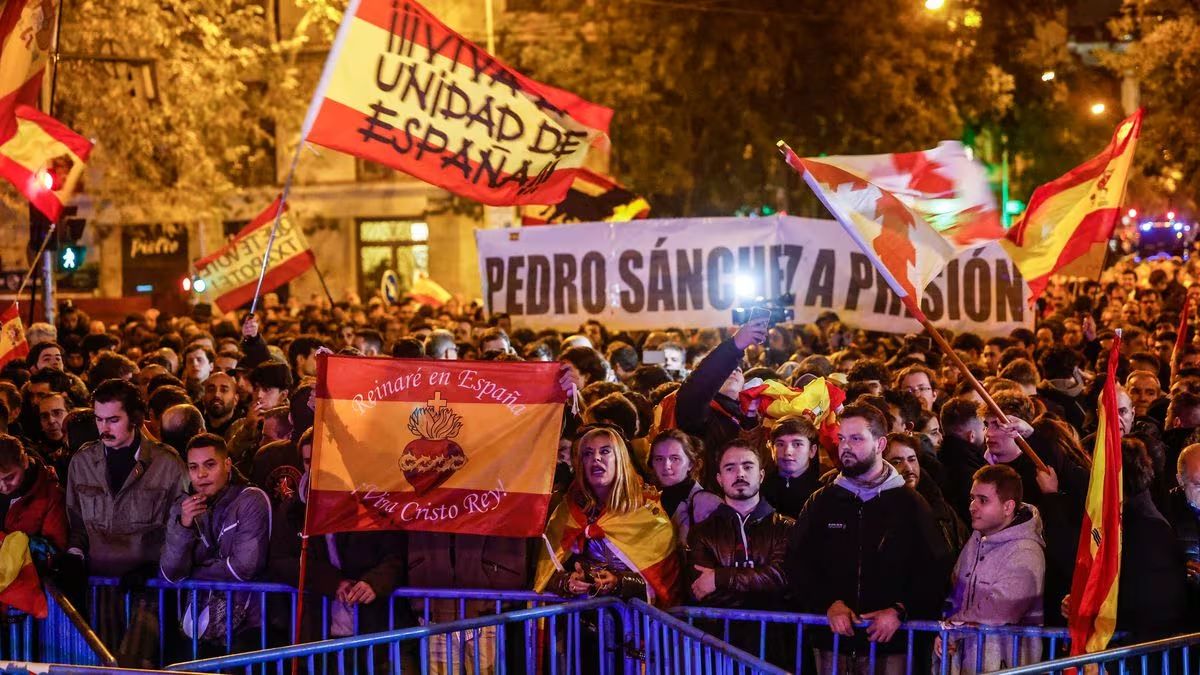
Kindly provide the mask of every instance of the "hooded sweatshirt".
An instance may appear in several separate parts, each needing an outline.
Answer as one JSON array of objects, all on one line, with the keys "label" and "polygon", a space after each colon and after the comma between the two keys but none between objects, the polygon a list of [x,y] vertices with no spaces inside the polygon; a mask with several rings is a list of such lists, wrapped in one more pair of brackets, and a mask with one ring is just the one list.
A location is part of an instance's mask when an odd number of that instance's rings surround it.
[{"label": "hooded sweatshirt", "polygon": [[[1011,524],[999,532],[986,536],[975,530],[960,554],[953,573],[954,585],[949,601],[950,607],[948,618],[950,622],[989,625],[1015,625],[1034,626],[1043,624],[1043,603],[1045,560],[1041,518],[1036,508],[1022,503]],[[1019,663],[1011,663],[1013,638],[995,635],[985,637],[982,673],[1040,661],[1041,647],[1039,640],[1021,640]],[[976,672],[978,641],[972,636],[965,636],[956,655],[960,660],[959,674]]]}]

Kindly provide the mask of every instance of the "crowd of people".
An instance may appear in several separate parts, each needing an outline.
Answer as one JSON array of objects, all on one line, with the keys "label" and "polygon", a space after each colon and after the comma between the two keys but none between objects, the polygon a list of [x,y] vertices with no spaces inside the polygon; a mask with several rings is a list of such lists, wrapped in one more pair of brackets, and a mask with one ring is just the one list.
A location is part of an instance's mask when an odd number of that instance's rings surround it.
[{"label": "crowd of people", "polygon": [[[0,370],[0,513],[4,531],[25,531],[41,573],[68,586],[91,575],[118,578],[123,588],[139,588],[147,579],[297,582],[313,434],[315,368],[321,352],[402,358],[560,361],[563,385],[582,405],[565,413],[545,540],[411,532],[350,533],[325,536],[309,547],[308,588],[333,602],[329,613],[305,615],[305,636],[382,630],[394,619],[388,598],[397,587],[538,589],[569,596],[616,595],[655,602],[812,613],[828,616],[829,631],[812,631],[804,659],[822,671],[866,672],[869,643],[876,643],[880,672],[903,672],[907,645],[898,627],[909,618],[991,625],[1064,626],[1111,339],[1122,329],[1117,375],[1124,497],[1117,628],[1130,643],[1175,634],[1192,627],[1200,578],[1200,348],[1192,338],[1175,347],[1195,265],[1170,260],[1111,267],[1100,282],[1051,284],[1039,304],[1034,327],[995,337],[987,326],[945,337],[1004,413],[1005,423],[927,336],[868,334],[825,312],[813,324],[771,325],[760,319],[735,328],[616,332],[593,319],[571,334],[513,326],[509,319],[454,300],[437,308],[411,301],[282,302],[268,293],[258,314],[220,313],[199,304],[191,316],[166,317],[151,309],[110,326],[64,304],[55,323],[28,326],[29,354]],[[820,378],[846,394],[834,427],[814,414],[766,415],[741,395],[747,387],[774,380],[798,389]],[[1011,665],[1012,644],[993,638],[924,645],[932,659],[951,659],[957,673]],[[212,597],[205,609],[233,613],[235,631],[254,626],[253,598]],[[224,622],[191,625],[184,610],[183,634],[224,644]],[[457,603],[434,604],[431,620],[454,618]],[[1027,639],[1019,659],[1038,660],[1041,643]],[[1040,471],[1017,441],[1023,438],[1048,467]],[[492,603],[470,603],[472,615],[494,611]],[[483,630],[469,639],[496,640]]]}]

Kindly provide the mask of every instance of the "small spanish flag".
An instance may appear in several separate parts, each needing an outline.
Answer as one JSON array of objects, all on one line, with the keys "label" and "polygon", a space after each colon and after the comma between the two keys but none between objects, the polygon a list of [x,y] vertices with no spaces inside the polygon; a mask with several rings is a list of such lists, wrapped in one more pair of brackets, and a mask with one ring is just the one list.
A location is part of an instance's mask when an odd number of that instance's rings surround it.
[{"label": "small spanish flag", "polygon": [[16,531],[0,535],[0,603],[27,613],[39,619],[45,619],[48,614],[48,604],[36,569],[33,563],[30,551],[28,535],[20,531]]},{"label": "small spanish flag", "polygon": [[647,200],[622,186],[612,178],[582,168],[562,202],[551,205],[528,205],[520,207],[522,224],[527,226],[581,222],[625,222],[649,217],[650,206]]},{"label": "small spanish flag", "polygon": [[29,347],[19,313],[19,304],[14,302],[0,314],[0,368],[15,358],[23,358],[29,354]]},{"label": "small spanish flag", "polygon": [[55,119],[29,106],[17,106],[15,113],[17,122],[16,134],[0,143],[0,175],[13,184],[40,211],[52,222],[57,222],[64,206],[73,192],[83,172],[93,144]]},{"label": "small spanish flag", "polygon": [[7,139],[16,132],[15,110],[19,105],[36,106],[44,77],[47,54],[52,41],[58,0],[0,0],[0,139]]},{"label": "small spanish flag", "polygon": [[1119,124],[1109,145],[1099,154],[1060,177],[1037,188],[1032,195],[1027,211],[1001,242],[1030,287],[1030,304],[1039,297],[1052,275],[1069,271],[1076,275],[1098,278],[1120,209],[1142,122],[1142,109]]}]

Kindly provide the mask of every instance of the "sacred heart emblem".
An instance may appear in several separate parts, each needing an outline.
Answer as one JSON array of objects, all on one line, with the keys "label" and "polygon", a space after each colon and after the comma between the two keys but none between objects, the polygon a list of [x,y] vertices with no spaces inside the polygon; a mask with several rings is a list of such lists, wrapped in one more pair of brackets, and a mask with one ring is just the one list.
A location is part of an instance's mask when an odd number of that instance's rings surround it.
[{"label": "sacred heart emblem", "polygon": [[416,408],[409,417],[408,429],[416,438],[406,445],[398,463],[406,478],[418,496],[422,495],[440,486],[466,464],[468,459],[461,447],[453,440],[462,429],[462,417],[453,411],[441,397],[440,392],[435,392],[435,398],[427,402],[426,406]]}]

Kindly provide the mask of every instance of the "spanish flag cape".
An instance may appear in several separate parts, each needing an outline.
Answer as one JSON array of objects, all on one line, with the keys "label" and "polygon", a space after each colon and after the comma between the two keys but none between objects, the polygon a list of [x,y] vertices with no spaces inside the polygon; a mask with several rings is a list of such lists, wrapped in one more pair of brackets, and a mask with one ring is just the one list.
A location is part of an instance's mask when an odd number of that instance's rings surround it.
[{"label": "spanish flag cape", "polygon": [[[601,513],[590,525],[573,487],[551,516],[545,534],[559,564],[565,566],[570,556],[583,552],[587,539],[603,539],[619,560],[631,570],[638,572],[646,581],[651,603],[663,607],[675,606],[679,598],[680,564],[674,528],[657,497],[648,497],[644,506],[626,514]],[[536,591],[544,591],[557,567],[545,549],[539,557],[535,586]]]}]

